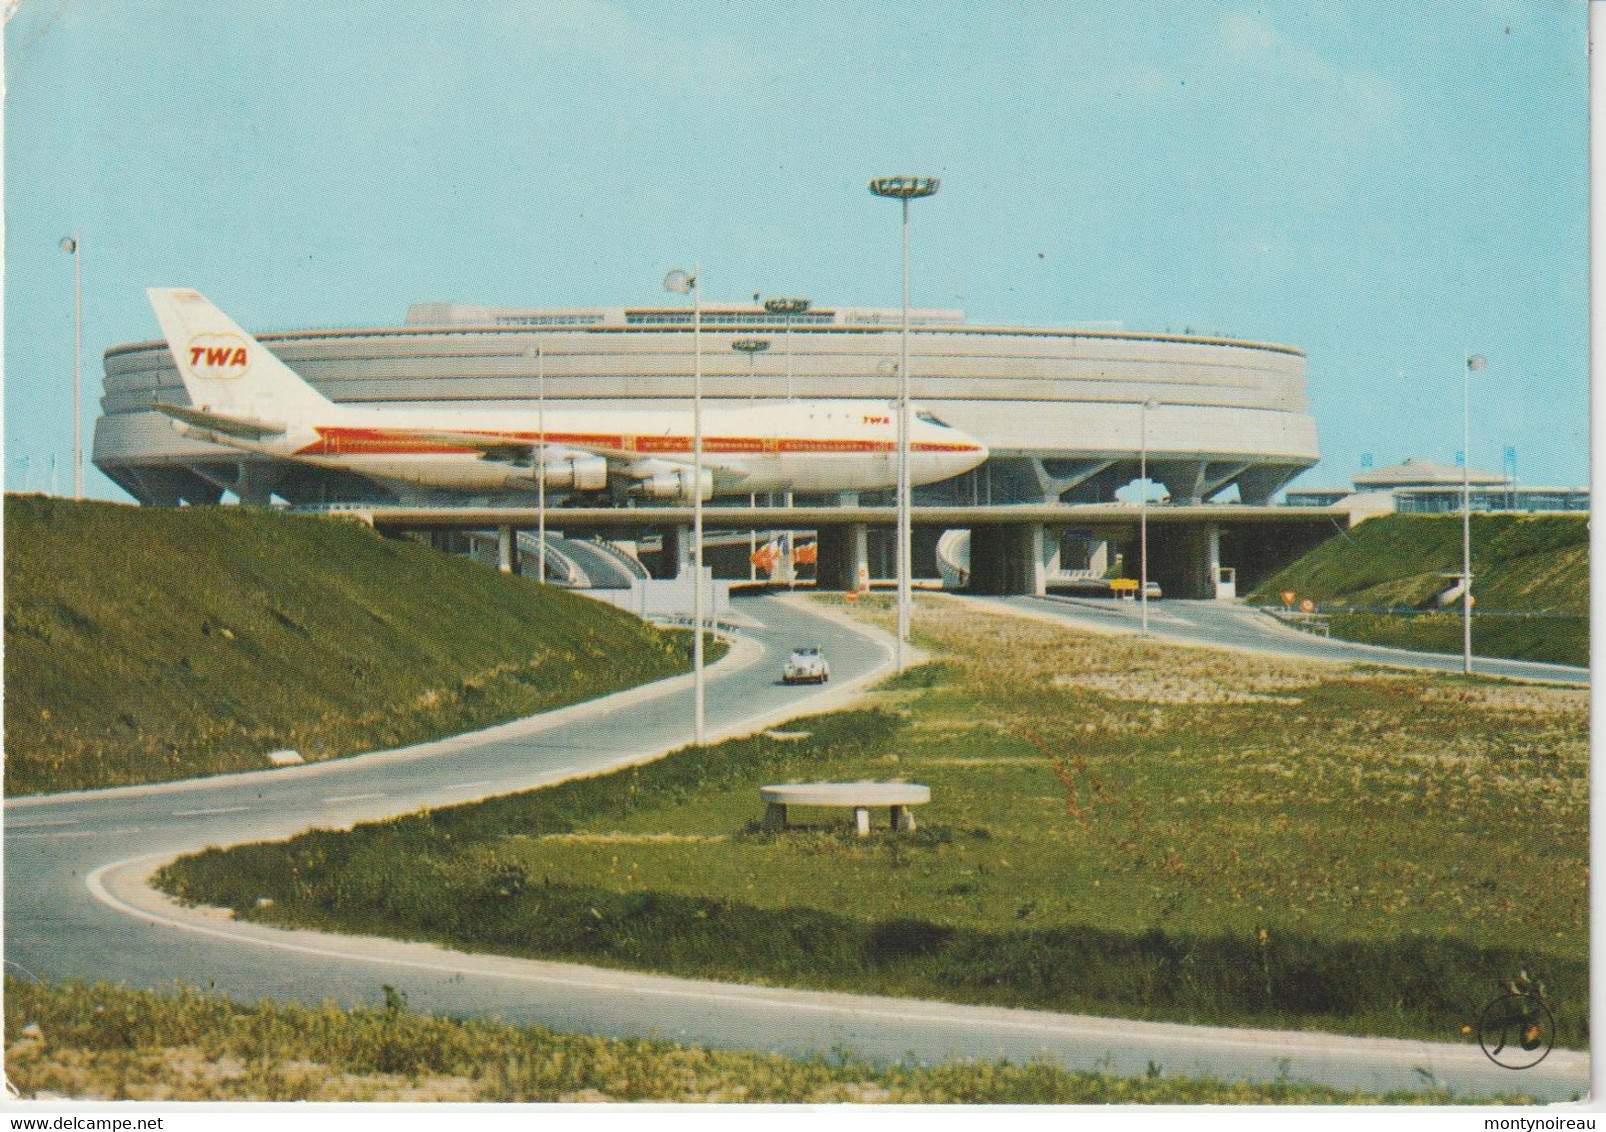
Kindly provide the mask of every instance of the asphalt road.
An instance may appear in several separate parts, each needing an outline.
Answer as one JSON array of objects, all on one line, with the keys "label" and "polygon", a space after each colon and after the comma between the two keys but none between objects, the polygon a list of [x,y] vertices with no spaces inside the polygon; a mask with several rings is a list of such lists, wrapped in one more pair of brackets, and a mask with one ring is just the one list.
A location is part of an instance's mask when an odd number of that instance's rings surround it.
[{"label": "asphalt road", "polygon": [[[1324,638],[1288,626],[1254,608],[1216,602],[1166,599],[1149,602],[1149,629],[1151,636],[1179,642],[1218,645],[1316,660],[1408,667],[1460,673],[1462,666],[1461,656],[1422,652]],[[1139,602],[1110,599],[1048,596],[981,599],[1038,615],[1046,614],[1088,627],[1137,632],[1142,624]],[[1556,683],[1589,685],[1588,668],[1474,656],[1474,674]]]},{"label": "asphalt road", "polygon": [[[49,979],[84,977],[158,988],[179,979],[245,1000],[380,1002],[386,982],[404,991],[415,1008],[443,1013],[489,1015],[590,1033],[665,1037],[707,1045],[821,1055],[842,1049],[869,1058],[1045,1058],[1070,1066],[1139,1074],[1156,1064],[1168,1073],[1322,1081],[1343,1088],[1420,1088],[1428,1079],[1464,1094],[1516,1091],[1563,1100],[1588,1090],[1588,1055],[1557,1051],[1537,1067],[1519,1073],[1496,1068],[1474,1046],[1193,1027],[719,984],[453,952],[426,945],[268,929],[170,905],[141,882],[160,861],[204,846],[266,839],[524,789],[646,758],[686,741],[690,691],[684,678],[498,728],[395,752],[301,767],[165,785],[7,801],[5,809],[5,955],[9,971]],[[887,666],[887,643],[799,606],[763,597],[742,605],[760,623],[709,677],[710,733],[736,733],[815,708]],[[822,690],[783,687],[777,678],[784,652],[800,641],[823,644],[833,664],[833,683]]]}]

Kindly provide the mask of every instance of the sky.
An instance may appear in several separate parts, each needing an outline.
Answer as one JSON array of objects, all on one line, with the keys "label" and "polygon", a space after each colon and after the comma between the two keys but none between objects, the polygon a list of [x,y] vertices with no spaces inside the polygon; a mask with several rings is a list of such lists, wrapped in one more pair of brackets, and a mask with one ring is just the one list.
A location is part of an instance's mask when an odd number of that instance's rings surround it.
[{"label": "sky", "polygon": [[[1118,323],[1126,330],[1219,333],[1302,348],[1323,460],[1295,486],[1345,485],[1368,458],[1378,468],[1409,457],[1454,463],[1461,448],[1461,382],[1469,352],[1489,359],[1473,377],[1471,465],[1500,472],[1509,446],[1523,483],[1570,486],[1588,481],[1588,109],[1585,0],[1284,1],[1032,0],[1007,5],[841,0],[754,4],[700,0],[479,0],[475,3],[265,0],[23,0],[5,30],[5,486],[71,492],[73,269],[57,241],[75,231],[82,240],[86,448],[97,416],[103,350],[158,335],[145,287],[196,286],[251,330],[399,324],[413,301],[558,306],[661,304],[666,270],[701,263],[705,302],[799,293],[828,305],[897,306],[902,285],[897,206],[866,191],[877,175],[939,176],[941,192],[912,206],[914,305],[962,308],[974,324],[1059,326]],[[127,499],[91,466],[89,495]]]}]

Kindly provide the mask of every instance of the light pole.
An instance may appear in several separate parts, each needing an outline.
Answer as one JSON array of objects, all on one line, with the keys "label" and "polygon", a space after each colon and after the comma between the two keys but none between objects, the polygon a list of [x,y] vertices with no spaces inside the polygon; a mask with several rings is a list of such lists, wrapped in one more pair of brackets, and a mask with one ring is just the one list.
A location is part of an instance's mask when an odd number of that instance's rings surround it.
[{"label": "light pole", "polygon": [[[742,338],[731,341],[731,349],[745,354],[749,359],[750,391],[753,385],[752,381],[757,354],[768,350],[771,344],[769,340],[757,338]],[[756,552],[756,531],[750,531],[750,581],[756,581],[757,564],[753,560],[753,556]],[[756,494],[750,494],[750,506],[756,506]],[[753,395],[756,400],[756,391]]]},{"label": "light pole", "polygon": [[1157,400],[1150,398],[1140,404],[1140,585],[1139,599],[1141,613],[1142,633],[1147,636],[1149,629],[1147,603],[1148,560],[1147,549],[1147,516],[1149,487],[1147,473],[1147,417],[1149,412],[1159,406]]},{"label": "light pole", "polygon": [[705,744],[705,712],[703,558],[702,457],[703,453],[701,391],[702,377],[700,342],[700,265],[695,265],[690,274],[678,269],[670,271],[664,279],[664,287],[672,292],[691,295],[693,299],[694,388],[693,393],[693,552],[694,556],[693,601],[694,640],[693,645],[694,679],[694,742],[699,748]]},{"label": "light pole", "polygon": [[61,238],[59,246],[74,257],[74,344],[73,389],[73,450],[74,500],[81,500],[83,496],[81,398],[82,311],[81,296],[81,243],[78,234]]},{"label": "light pole", "polygon": [[1463,435],[1462,458],[1463,479],[1462,504],[1462,541],[1463,545],[1462,596],[1463,630],[1463,674],[1472,674],[1472,577],[1470,560],[1470,373],[1486,367],[1486,359],[1480,355],[1466,355],[1463,373]]},{"label": "light pole", "polygon": [[874,195],[900,200],[902,212],[903,274],[903,295],[897,419],[897,638],[895,664],[898,673],[905,669],[906,643],[909,637],[912,563],[911,557],[909,460],[908,351],[910,311],[909,254],[909,200],[934,195],[940,186],[939,179],[916,177],[890,177],[872,180],[868,187]]},{"label": "light pole", "polygon": [[[796,297],[777,297],[765,301],[764,306],[767,312],[784,314],[785,329],[786,375],[785,396],[789,403],[793,398],[794,372],[794,361],[791,337],[792,325],[795,315],[808,311],[812,300]],[[795,587],[794,532],[788,528],[786,532],[786,547],[789,588]],[[789,490],[783,495],[783,505],[790,509],[794,502],[794,493]]]},{"label": "light pole", "polygon": [[538,444],[535,462],[535,468],[538,490],[538,579],[543,585],[546,581],[547,548],[546,543],[546,494],[545,483],[546,475],[545,462],[546,454],[544,358],[544,348],[540,343],[527,350],[527,356],[532,355],[536,364],[538,384]]},{"label": "light pole", "polygon": [[732,349],[748,356],[750,367],[750,377],[753,373],[756,355],[769,349],[771,344],[768,339],[748,338],[734,339],[731,344]]},{"label": "light pole", "polygon": [[791,336],[792,323],[794,316],[807,311],[812,303],[808,298],[796,298],[780,297],[767,300],[763,304],[767,312],[784,314],[785,342],[787,362],[785,394],[788,401],[793,398],[793,379],[794,375]]},{"label": "light pole", "polygon": [[[769,339],[751,338],[741,338],[731,341],[731,349],[746,355],[749,359],[750,391],[753,386],[752,378],[755,372],[756,356],[770,348],[770,343]],[[756,390],[750,393],[750,401],[756,401]]]}]

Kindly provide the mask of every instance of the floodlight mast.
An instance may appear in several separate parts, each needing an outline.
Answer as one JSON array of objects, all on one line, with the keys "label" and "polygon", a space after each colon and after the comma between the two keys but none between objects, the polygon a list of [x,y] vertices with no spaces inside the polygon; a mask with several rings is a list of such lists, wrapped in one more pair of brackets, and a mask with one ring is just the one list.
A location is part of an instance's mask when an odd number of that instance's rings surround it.
[{"label": "floodlight mast", "polygon": [[1148,549],[1147,528],[1149,485],[1147,470],[1147,414],[1158,407],[1158,401],[1152,397],[1140,403],[1140,587],[1139,598],[1141,613],[1142,634],[1147,635],[1149,631],[1148,602],[1147,594],[1148,580]]},{"label": "floodlight mast", "polygon": [[750,376],[752,375],[757,354],[766,351],[771,347],[768,339],[748,338],[742,338],[731,341],[731,349],[748,355],[750,368]]},{"label": "floodlight mast", "polygon": [[694,402],[693,427],[693,530],[694,575],[693,582],[694,744],[703,747],[706,739],[705,712],[703,553],[703,486],[702,481],[703,459],[702,410],[702,374],[700,340],[700,265],[695,265],[690,273],[678,269],[667,273],[663,284],[666,289],[681,294],[690,294],[693,299]]},{"label": "floodlight mast", "polygon": [[795,315],[806,312],[812,303],[808,298],[778,297],[764,301],[764,306],[766,311],[785,315],[785,342],[787,362],[785,395],[787,400],[793,399],[793,380],[794,376],[791,334],[793,319]]},{"label": "floodlight mast", "polygon": [[1462,569],[1463,674],[1472,674],[1472,579],[1470,553],[1470,377],[1472,371],[1484,369],[1488,363],[1483,355],[1469,355],[1465,357],[1463,373],[1462,517]]},{"label": "floodlight mast", "polygon": [[59,246],[74,257],[74,352],[73,375],[73,463],[74,500],[83,499],[82,417],[81,407],[82,306],[81,240],[77,233],[60,239]]},{"label": "floodlight mast", "polygon": [[546,584],[547,545],[546,522],[546,492],[545,488],[546,472],[545,383],[544,348],[538,343],[527,352],[533,356],[536,363],[538,391],[538,445],[535,466],[538,489],[538,581]]},{"label": "floodlight mast", "polygon": [[940,185],[939,179],[918,177],[889,177],[872,180],[868,187],[874,195],[900,200],[902,213],[903,275],[903,294],[897,414],[897,621],[895,667],[900,672],[905,669],[910,617],[912,565],[911,552],[909,458],[908,349],[910,314],[909,229],[909,200],[935,195]]}]

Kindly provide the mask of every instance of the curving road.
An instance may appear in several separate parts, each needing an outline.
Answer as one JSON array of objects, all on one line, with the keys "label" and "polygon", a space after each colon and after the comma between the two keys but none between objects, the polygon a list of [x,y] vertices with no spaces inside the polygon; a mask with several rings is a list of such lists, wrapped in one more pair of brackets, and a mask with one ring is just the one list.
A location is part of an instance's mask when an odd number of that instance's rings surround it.
[{"label": "curving road", "polygon": [[[1518,1074],[1496,1068],[1473,1046],[1194,1027],[723,984],[453,952],[428,945],[285,931],[237,923],[218,913],[179,908],[147,889],[142,879],[164,859],[205,846],[281,837],[312,826],[329,827],[524,789],[646,758],[687,741],[688,678],[671,681],[443,742],[332,763],[171,784],[11,800],[5,806],[5,953],[9,969],[48,979],[77,977],[159,987],[179,978],[245,999],[379,1001],[384,983],[400,987],[418,1009],[455,1014],[483,1014],[589,1033],[660,1036],[708,1045],[820,1054],[842,1049],[874,1058],[1047,1058],[1071,1066],[1140,1075],[1155,1063],[1167,1072],[1268,1079],[1283,1075],[1352,1089],[1420,1088],[1428,1077],[1465,1095],[1517,1090],[1563,1100],[1588,1090],[1588,1055],[1558,1050],[1536,1068]],[[765,597],[745,604],[757,623],[709,677],[710,732],[735,734],[827,703],[888,668],[886,640],[797,602]],[[785,651],[800,640],[825,645],[835,678],[822,694],[781,686],[776,676]]]},{"label": "curving road", "polygon": [[[1423,652],[1320,637],[1286,625],[1256,608],[1214,601],[1165,599],[1149,602],[1149,635],[1183,643],[1226,647],[1341,663],[1363,663],[1460,673],[1463,664],[1460,655]],[[1085,628],[1135,633],[1141,626],[1141,610],[1137,602],[1108,599],[1053,596],[1043,597],[1014,597],[973,599],[1038,616],[1048,616]],[[1589,685],[1589,669],[1564,665],[1473,656],[1474,674],[1543,682]]]}]

